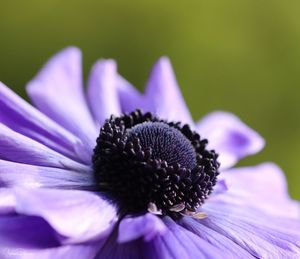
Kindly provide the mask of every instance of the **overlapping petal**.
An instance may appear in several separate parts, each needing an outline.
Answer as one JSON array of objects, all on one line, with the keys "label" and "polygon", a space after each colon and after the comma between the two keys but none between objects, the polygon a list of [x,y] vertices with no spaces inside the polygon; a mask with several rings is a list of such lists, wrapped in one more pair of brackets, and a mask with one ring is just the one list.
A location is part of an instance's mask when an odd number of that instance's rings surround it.
[{"label": "overlapping petal", "polygon": [[0,188],[7,187],[14,187],[37,188],[42,188],[75,189],[83,189],[90,190],[94,189],[94,178],[92,172],[83,172],[58,168],[24,164],[22,163],[18,163],[2,160],[0,160]]},{"label": "overlapping petal", "polygon": [[226,250],[222,250],[217,247],[215,247],[211,244],[190,231],[182,227],[171,219],[167,217],[163,220],[167,226],[169,231],[163,237],[158,237],[149,244],[148,249],[149,254],[153,256],[148,258],[168,258],[181,259],[179,258],[187,259],[210,258],[231,258]]},{"label": "overlapping petal", "polygon": [[149,241],[153,239],[157,236],[162,235],[166,233],[167,229],[163,222],[156,216],[152,214],[148,213],[142,216],[134,217],[129,217],[122,219],[119,226],[118,241],[120,243],[128,242],[142,237],[145,241]]},{"label": "overlapping petal", "polygon": [[142,95],[125,80],[123,78],[119,78],[118,85],[120,100],[123,110],[127,112],[139,108],[147,112],[151,112],[163,118],[170,120],[179,121],[192,125],[194,124],[188,109],[182,96],[173,71],[172,66],[168,58],[162,56],[154,66],[145,89],[145,94]]},{"label": "overlapping petal", "polygon": [[69,47],[51,58],[39,73],[27,86],[27,92],[33,102],[38,108],[38,109],[77,136],[85,143],[90,151],[91,152],[94,146],[95,140],[98,134],[97,129],[87,104],[83,89],[82,80],[81,53],[79,49],[73,47]]},{"label": "overlapping petal", "polygon": [[258,152],[262,149],[264,145],[264,141],[262,137],[257,133],[246,125],[238,118],[231,113],[223,112],[214,112],[209,114],[200,120],[197,125],[197,128],[200,134],[205,138],[209,139],[209,148],[217,150],[218,154],[220,155],[219,160],[221,164],[221,168],[224,169],[231,167],[235,164],[242,158],[246,156],[254,154]]},{"label": "overlapping petal", "polygon": [[147,110],[157,114],[163,118],[166,118],[170,120],[180,121],[184,123],[188,123],[189,125],[193,125],[193,121],[181,93],[176,81],[175,75],[173,71],[172,66],[168,58],[162,56],[154,66],[149,79],[145,92],[146,102],[145,104],[148,109]]},{"label": "overlapping petal", "polygon": [[286,181],[283,173],[279,167],[272,163],[264,163],[256,166],[231,169],[220,174],[219,178],[225,180],[228,189],[225,193],[217,195],[211,197],[210,202],[230,204],[240,207],[246,206],[255,210],[259,210],[277,216],[293,218],[300,218],[300,206],[298,202],[292,200],[289,196]]},{"label": "overlapping petal", "polygon": [[142,238],[133,241],[119,244],[117,241],[116,233],[112,234],[105,244],[100,249],[96,258],[120,258],[124,259],[141,258],[153,259],[151,258],[164,259],[169,258],[176,259],[221,258],[231,258],[227,252],[215,247],[205,240],[199,237],[190,231],[182,227],[168,217],[164,218],[164,222],[168,229],[164,235],[156,235],[153,239],[146,241]]},{"label": "overlapping petal", "polygon": [[117,82],[117,88],[119,100],[122,112],[128,113],[133,111],[137,109],[137,108],[144,109],[144,96],[133,86],[125,79],[121,76],[119,75]]},{"label": "overlapping petal", "polygon": [[36,141],[12,130],[6,126],[0,123],[0,159],[5,160],[28,164],[69,169],[77,171],[82,171],[89,172],[90,168],[87,166],[70,159]]},{"label": "overlapping petal", "polygon": [[91,109],[95,118],[96,123],[102,125],[104,121],[112,115],[118,115],[121,113],[121,109],[118,97],[117,86],[118,75],[116,69],[116,63],[112,60],[100,60],[94,64],[90,73],[89,79],[88,83],[87,94]]},{"label": "overlapping petal", "polygon": [[114,223],[117,220],[115,208],[98,196],[88,192],[83,191],[67,190],[41,189],[31,189],[17,188],[15,192],[16,205],[15,209],[17,213],[22,215],[39,216],[48,222],[58,234],[62,236],[61,242],[65,244],[82,242],[94,240],[106,237],[109,234]]},{"label": "overlapping petal", "polygon": [[[84,148],[80,147],[80,140],[75,136],[53,121],[28,103],[0,82],[0,122],[6,125],[15,131],[33,139],[51,148],[52,149],[79,161],[86,156]],[[78,147],[77,151],[74,147]]]}]

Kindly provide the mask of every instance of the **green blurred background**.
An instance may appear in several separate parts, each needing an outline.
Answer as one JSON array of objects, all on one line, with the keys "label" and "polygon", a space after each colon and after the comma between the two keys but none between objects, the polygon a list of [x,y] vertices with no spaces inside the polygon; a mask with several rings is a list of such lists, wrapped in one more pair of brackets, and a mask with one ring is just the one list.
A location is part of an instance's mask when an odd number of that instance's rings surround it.
[{"label": "green blurred background", "polygon": [[300,199],[300,111],[299,107],[300,95],[300,0],[280,1],[229,0],[195,1],[95,0],[75,1],[63,0],[24,1],[0,0],[0,79],[21,95],[25,95],[24,84],[31,79],[45,61],[54,53],[68,45],[75,45],[83,49],[85,77],[92,63],[97,59],[103,57],[109,57],[117,59],[120,73],[139,88],[143,88],[152,65],[159,56],[166,55],[171,58],[185,98],[196,121],[207,112],[218,109],[232,111],[264,136],[267,142],[265,150],[260,154],[242,161],[240,165],[248,165],[267,160],[275,161],[283,168],[287,175],[291,194],[295,199]]}]

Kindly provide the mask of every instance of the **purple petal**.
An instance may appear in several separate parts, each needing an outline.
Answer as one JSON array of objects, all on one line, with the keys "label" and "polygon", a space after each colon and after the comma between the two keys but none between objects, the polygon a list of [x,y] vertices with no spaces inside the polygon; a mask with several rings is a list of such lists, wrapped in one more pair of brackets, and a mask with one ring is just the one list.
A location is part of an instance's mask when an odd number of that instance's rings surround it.
[{"label": "purple petal", "polygon": [[265,163],[257,166],[237,168],[226,171],[221,173],[219,178],[225,180],[228,187],[228,191],[222,194],[213,196],[209,201],[212,202],[232,204],[239,207],[245,206],[274,215],[293,218],[300,218],[300,206],[298,202],[291,200],[288,193],[286,181],[283,173],[277,165],[270,163]]},{"label": "purple petal", "polygon": [[284,237],[289,239],[286,240],[294,240],[294,244],[300,245],[300,222],[298,218],[290,218],[288,215],[284,216],[280,216],[274,215],[257,210],[247,206],[239,207],[234,205],[226,204],[214,204],[210,203],[205,205],[205,210],[212,215],[217,216],[228,218],[231,220],[239,220],[247,223],[248,224],[257,225],[257,228],[264,228],[264,232],[269,234],[276,233],[277,238]]},{"label": "purple petal", "polygon": [[81,57],[81,53],[79,49],[71,47],[65,49],[50,59],[49,61],[32,81],[27,84],[27,91],[34,104],[44,113],[51,118],[77,136],[85,143],[86,143],[91,153],[95,143],[95,141],[98,134],[95,124],[89,110],[85,97],[82,85]]},{"label": "purple petal", "polygon": [[36,187],[53,188],[76,189],[91,189],[94,185],[94,178],[92,173],[86,172],[79,172],[50,167],[38,166],[16,163],[8,161],[0,160],[0,187],[23,187],[32,188]]},{"label": "purple petal", "polygon": [[147,85],[144,96],[140,93],[129,83],[121,77],[119,77],[117,84],[119,94],[119,98],[123,112],[130,112],[138,108],[142,109],[145,113],[149,111],[160,116],[161,118],[178,121],[189,124],[193,126],[194,124],[188,109],[183,98],[178,85],[170,62],[168,58],[162,57],[154,66]]},{"label": "purple petal", "polygon": [[[144,252],[144,250],[143,243],[139,240],[131,242],[129,242],[121,244],[117,243],[117,238],[116,231],[113,231],[115,232],[111,235],[109,237],[105,242],[102,242],[101,247],[99,250],[95,259],[111,258],[120,259],[133,259],[148,258]],[[154,258],[156,257],[151,257]]]},{"label": "purple petal", "polygon": [[[260,213],[254,210],[250,210],[245,207],[241,207],[218,204],[211,204],[205,208],[209,216],[200,222],[212,230],[221,234],[234,242],[250,253],[255,257],[260,258],[295,258],[300,255],[300,235],[299,231],[300,227],[299,221],[294,221],[288,218],[284,219],[277,218],[272,215]],[[296,230],[289,230],[293,228]]]},{"label": "purple petal", "polygon": [[0,257],[3,258],[1,254],[5,256],[10,253],[17,252],[18,249],[27,248],[41,248],[54,247],[59,245],[59,242],[56,237],[56,234],[46,221],[39,217],[32,217],[15,215],[13,216],[0,216]]},{"label": "purple petal", "polygon": [[15,212],[15,197],[11,189],[7,188],[3,188],[0,182],[0,215],[6,214],[10,214]]},{"label": "purple petal", "polygon": [[76,162],[62,155],[35,141],[12,130],[4,125],[0,123],[0,159],[23,163],[28,163],[28,164],[44,166],[63,168],[73,169],[77,171],[90,171],[89,167]]},{"label": "purple petal", "polygon": [[119,102],[117,90],[117,83],[118,75],[116,69],[116,63],[112,60],[99,60],[93,67],[90,74],[89,79],[87,93],[91,109],[96,120],[101,126],[104,121],[112,115],[119,115],[121,112],[121,108]]},{"label": "purple petal", "polygon": [[59,247],[43,249],[37,250],[39,249],[24,249],[20,250],[22,258],[27,259],[71,259],[75,258],[90,259],[94,259],[99,249],[99,245],[95,243],[95,244],[72,245],[67,245]]},{"label": "purple petal", "polygon": [[179,121],[193,125],[193,121],[177,84],[175,76],[170,62],[168,58],[164,57],[160,59],[154,66],[147,85],[145,95],[145,105],[144,109],[147,111],[150,111],[158,115],[162,118],[172,120]]},{"label": "purple petal", "polygon": [[226,181],[223,179],[218,179],[218,180],[215,186],[214,185],[213,193],[210,195],[214,196],[222,193],[222,194],[228,191],[228,187]]},{"label": "purple petal", "polygon": [[148,213],[138,217],[128,217],[121,220],[119,227],[118,242],[123,243],[131,241],[142,237],[145,241],[149,241],[159,235],[163,235],[166,231],[166,227],[162,221],[156,216],[152,214]]},{"label": "purple petal", "polygon": [[158,237],[150,243],[148,247],[150,251],[153,251],[152,257],[148,258],[187,258],[185,259],[192,258],[231,258],[226,250],[222,250],[210,244],[210,243],[196,235],[190,231],[182,227],[172,220],[167,217],[163,219],[169,230],[164,236]]},{"label": "purple petal", "polygon": [[246,156],[254,154],[258,152],[262,149],[264,145],[264,141],[261,136],[247,126],[240,120],[232,114],[225,112],[213,112],[202,119],[197,125],[198,130],[201,135],[209,140],[209,148],[214,149],[220,155],[219,160],[223,169],[228,168],[232,166],[236,163],[242,158]]},{"label": "purple petal", "polygon": [[185,217],[181,220],[180,224],[188,230],[189,230],[198,236],[219,249],[227,252],[233,258],[250,258],[252,257],[250,253],[246,250],[227,237],[221,234],[217,231],[208,227],[203,224],[201,224],[201,220],[199,221],[189,217]]},{"label": "purple petal", "polygon": [[109,234],[116,219],[116,213],[114,207],[109,204],[98,196],[88,192],[82,191],[43,189],[16,189],[16,212],[20,214],[39,216],[43,218],[61,235],[67,238],[61,241],[66,244],[82,242],[105,237]]},{"label": "purple petal", "polygon": [[[117,86],[119,98],[119,100],[122,110],[122,112],[131,112],[137,109],[144,109],[144,97],[140,92],[121,76],[119,76],[117,82]],[[146,111],[145,109],[144,112]]]},{"label": "purple petal", "polygon": [[17,95],[0,82],[0,122],[11,128],[15,131],[35,140],[49,147],[54,150],[72,158],[80,161],[84,155],[87,156],[85,148],[80,148],[80,156],[78,155],[78,151],[75,147],[80,147],[80,140],[72,134],[57,124]]},{"label": "purple petal", "polygon": [[106,258],[123,258],[121,259],[147,258],[151,259],[153,258],[162,259],[166,258],[179,259],[190,259],[213,258],[229,258],[227,252],[214,247],[209,243],[191,232],[180,226],[168,217],[163,219],[168,229],[164,235],[156,235],[153,239],[146,242],[141,238],[130,242],[122,243],[117,243],[117,236],[116,231],[110,236],[99,252],[97,259]]}]

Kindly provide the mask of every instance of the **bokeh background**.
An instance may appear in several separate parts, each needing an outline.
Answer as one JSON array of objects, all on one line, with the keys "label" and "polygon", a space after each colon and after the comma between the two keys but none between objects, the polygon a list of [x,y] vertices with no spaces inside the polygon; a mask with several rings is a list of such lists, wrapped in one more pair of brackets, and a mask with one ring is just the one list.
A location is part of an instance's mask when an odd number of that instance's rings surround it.
[{"label": "bokeh background", "polygon": [[24,86],[51,55],[68,45],[76,45],[83,50],[85,76],[93,62],[98,58],[109,57],[117,60],[120,73],[142,90],[152,65],[159,56],[166,55],[171,58],[183,93],[195,120],[212,110],[227,110],[235,113],[265,137],[268,146],[260,154],[242,161],[239,165],[248,165],[265,161],[274,161],[282,167],[287,175],[291,194],[295,199],[300,199],[300,48],[300,1],[296,0],[283,1],[272,0],[268,1],[238,0],[189,1],[123,0],[71,0],[16,1],[0,0],[0,79],[21,95],[25,96]]}]

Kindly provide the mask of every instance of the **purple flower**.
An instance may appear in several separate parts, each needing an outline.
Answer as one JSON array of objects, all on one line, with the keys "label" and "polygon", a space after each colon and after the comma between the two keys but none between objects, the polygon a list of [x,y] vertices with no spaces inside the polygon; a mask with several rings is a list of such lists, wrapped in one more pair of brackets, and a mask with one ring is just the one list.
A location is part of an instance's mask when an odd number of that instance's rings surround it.
[{"label": "purple flower", "polygon": [[31,106],[4,85],[0,85],[0,258],[262,258],[300,258],[300,241],[299,204],[289,198],[284,176],[280,169],[272,163],[264,163],[253,167],[231,168],[243,157],[254,154],[263,148],[264,142],[260,136],[232,114],[224,112],[215,112],[194,123],[179,90],[168,58],[162,58],[155,64],[144,94],[141,94],[117,73],[114,60],[100,60],[93,67],[89,77],[86,93],[82,86],[81,55],[78,49],[71,47],[54,56],[27,86],[27,92],[35,106]]}]

